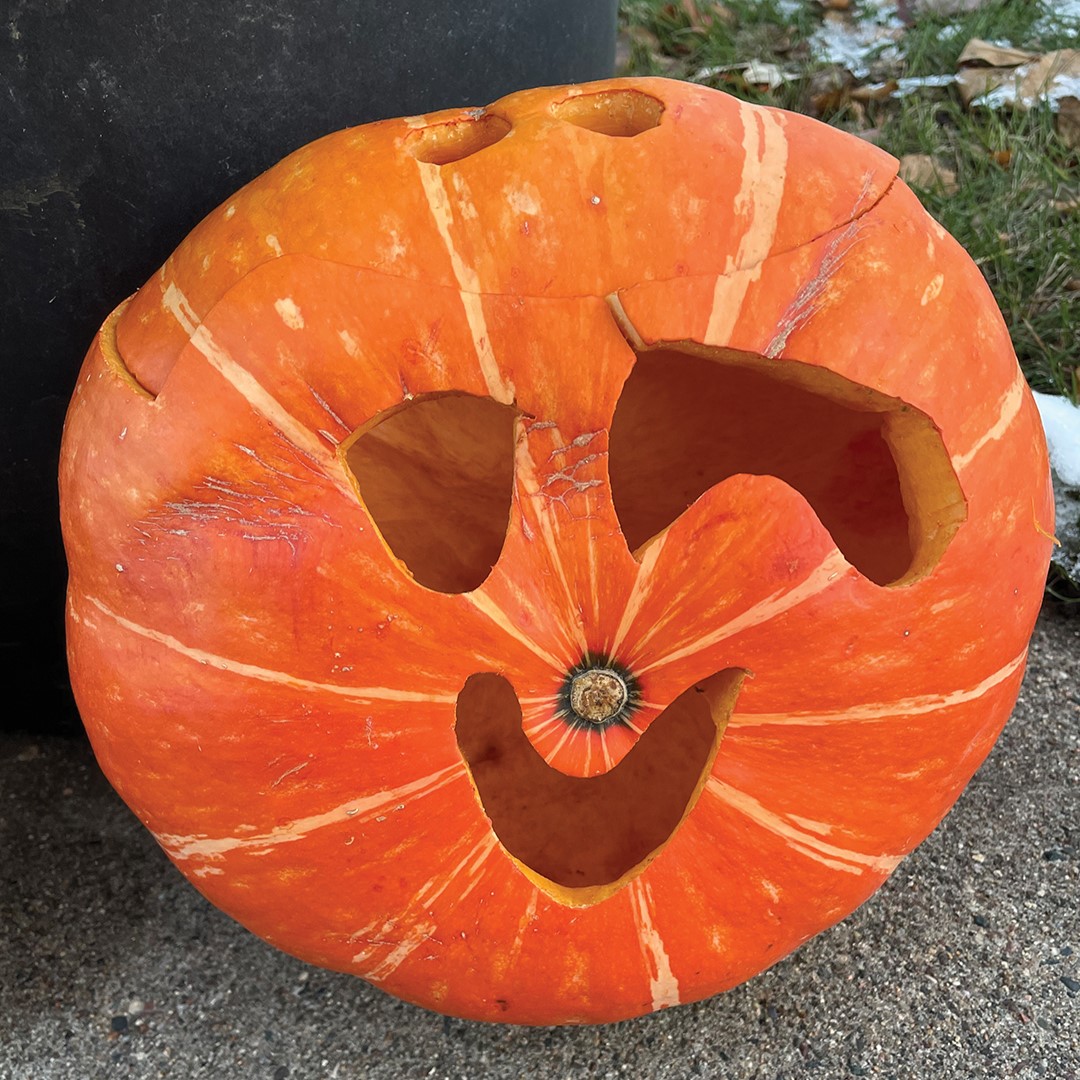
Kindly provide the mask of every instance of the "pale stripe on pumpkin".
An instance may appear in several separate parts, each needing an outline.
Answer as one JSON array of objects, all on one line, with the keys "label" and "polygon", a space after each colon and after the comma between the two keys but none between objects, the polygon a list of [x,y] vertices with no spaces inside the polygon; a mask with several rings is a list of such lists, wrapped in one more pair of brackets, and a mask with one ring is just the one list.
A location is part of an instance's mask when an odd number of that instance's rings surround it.
[{"label": "pale stripe on pumpkin", "polygon": [[764,261],[772,248],[784,195],[788,147],[782,119],[776,113],[741,104],[739,111],[743,126],[743,157],[740,187],[733,204],[733,213],[749,218],[735,254],[727,257],[723,274],[717,278],[705,339],[706,344],[724,345],[729,342],[747,292],[760,275]]},{"label": "pale stripe on pumpkin", "polygon": [[239,677],[288,686],[292,688],[333,694],[352,700],[367,702],[376,701],[414,702],[444,705],[456,703],[457,695],[452,692],[437,694],[383,687],[362,687],[317,681],[243,662],[185,644],[171,635],[139,624],[116,613],[95,597],[87,596],[86,600],[123,629],[192,660]]},{"label": "pale stripe on pumpkin", "polygon": [[355,500],[355,495],[346,481],[343,468],[335,453],[327,448],[318,436],[293,416],[250,372],[235,361],[224,348],[217,343],[206,326],[202,325],[196,328],[190,339],[192,344],[218,373],[228,381],[256,412],[281,432],[296,448],[319,464],[336,483]]},{"label": "pale stripe on pumpkin", "polygon": [[[675,649],[650,663],[634,669],[639,676],[676,661],[696,654],[748,629],[758,626],[787,611],[827,589],[846,574],[854,572],[841,553],[835,549],[799,584],[778,590],[713,631],[680,648]],[[668,624],[662,621],[654,623],[639,643],[639,648]],[[672,610],[677,610],[677,606],[673,603]]]},{"label": "pale stripe on pumpkin", "polygon": [[638,572],[632,589],[626,603],[623,614],[611,645],[611,655],[617,659],[620,655],[619,651],[626,636],[638,615],[653,582],[653,574],[660,555],[666,543],[669,533],[665,531],[650,542],[641,556]]},{"label": "pale stripe on pumpkin", "polygon": [[210,837],[203,834],[183,835],[155,833],[158,842],[173,859],[184,860],[195,858],[219,860],[232,851],[243,850],[255,855],[265,854],[276,845],[301,840],[314,831],[328,826],[345,824],[358,825],[405,801],[422,798],[465,776],[464,764],[459,762],[396,788],[352,799],[324,812],[296,819],[259,834],[238,836]]},{"label": "pale stripe on pumpkin", "polygon": [[647,967],[652,1011],[680,1004],[679,984],[673,973],[667,952],[653,921],[653,899],[651,891],[647,884],[640,878],[630,885],[628,891],[643,957]]},{"label": "pale stripe on pumpkin", "polygon": [[705,787],[706,791],[760,826],[784,840],[794,850],[832,869],[858,875],[868,870],[884,874],[891,873],[902,859],[903,855],[884,854],[870,855],[833,845],[794,823],[790,817],[771,811],[755,798],[714,777],[709,777]]},{"label": "pale stripe on pumpkin", "polygon": [[1019,414],[1024,398],[1026,381],[1018,367],[1013,382],[999,400],[997,407],[997,418],[991,427],[979,437],[966,453],[953,455],[952,464],[957,472],[963,471],[986,445],[1001,438]]},{"label": "pale stripe on pumpkin", "polygon": [[513,638],[541,659],[553,666],[558,671],[565,670],[567,665],[555,657],[514,624],[501,607],[481,590],[463,594],[463,598]]},{"label": "pale stripe on pumpkin", "polygon": [[438,232],[447,250],[453,272],[461,290],[460,295],[483,377],[492,397],[505,404],[511,404],[514,398],[514,387],[501,373],[491,345],[483,310],[479,277],[474,269],[466,264],[454,245],[451,230],[453,219],[449,198],[440,172],[441,166],[418,161],[417,165],[421,182]]},{"label": "pale stripe on pumpkin", "polygon": [[197,328],[201,320],[183,293],[174,283],[170,282],[163,293],[163,305],[173,316],[190,338]]},{"label": "pale stripe on pumpkin", "polygon": [[921,695],[892,702],[867,704],[816,712],[762,713],[734,713],[729,723],[729,727],[754,727],[767,725],[816,726],[850,722],[871,722],[929,713],[978,699],[1007,679],[1023,665],[1027,656],[1026,647],[1018,657],[971,688],[940,694]]},{"label": "pale stripe on pumpkin", "polygon": [[362,970],[363,977],[374,983],[382,982],[391,975],[412,952],[426,941],[434,938],[437,923],[428,919],[415,924],[400,942],[389,942],[381,936],[393,932],[397,926],[408,923],[413,912],[429,912],[435,901],[464,875],[465,888],[451,903],[455,907],[466,899],[479,882],[484,863],[496,845],[495,835],[489,831],[469,849],[453,869],[426,883],[406,906],[405,912],[388,920],[381,929],[378,938],[369,942],[368,947],[353,955],[353,962],[362,965],[370,962],[380,949],[390,949],[376,965]]}]

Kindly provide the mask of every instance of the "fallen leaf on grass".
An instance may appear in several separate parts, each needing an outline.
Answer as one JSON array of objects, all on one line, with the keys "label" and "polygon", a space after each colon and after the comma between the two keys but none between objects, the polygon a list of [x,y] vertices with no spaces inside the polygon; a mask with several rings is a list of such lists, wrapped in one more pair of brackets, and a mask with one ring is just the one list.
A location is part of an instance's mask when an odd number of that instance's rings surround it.
[{"label": "fallen leaf on grass", "polygon": [[[1040,56],[1017,50],[1004,50],[1013,56],[1007,65],[987,66],[981,62],[981,54],[996,47],[974,39],[965,48],[957,78],[958,87],[965,106],[977,105],[992,108],[1008,106],[1025,111],[1043,100],[1057,111],[1063,99],[1080,95],[1080,50],[1068,49],[1051,51]],[[1018,61],[1016,57],[1028,57]]]},{"label": "fallen leaf on grass", "polygon": [[712,66],[700,69],[692,75],[693,81],[704,81],[719,75],[741,75],[743,80],[750,85],[773,89],[798,77],[792,73],[784,71],[776,65],[756,59],[748,62],[728,65]]},{"label": "fallen leaf on grass", "polygon": [[982,39],[972,38],[966,44],[957,61],[957,66],[974,65],[992,67],[1011,68],[1041,58],[1039,53],[996,44]]},{"label": "fallen leaf on grass", "polygon": [[900,178],[910,185],[927,190],[937,190],[945,194],[954,194],[958,189],[955,171],[937,162],[931,155],[921,154],[909,154],[900,158],[899,171]]}]

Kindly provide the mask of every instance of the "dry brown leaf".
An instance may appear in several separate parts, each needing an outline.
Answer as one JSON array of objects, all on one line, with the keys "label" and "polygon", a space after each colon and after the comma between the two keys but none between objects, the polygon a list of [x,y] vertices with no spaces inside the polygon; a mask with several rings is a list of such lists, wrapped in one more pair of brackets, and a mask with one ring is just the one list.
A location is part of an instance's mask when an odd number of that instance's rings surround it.
[{"label": "dry brown leaf", "polygon": [[1067,147],[1071,149],[1080,148],[1080,98],[1069,96],[1059,100],[1059,109],[1056,119],[1056,128],[1058,136]]},{"label": "dry brown leaf", "polygon": [[1004,169],[1010,166],[1012,158],[1012,152],[1007,149],[1003,150],[989,152],[991,159],[995,164]]},{"label": "dry brown leaf", "polygon": [[964,104],[969,105],[975,100],[990,95],[988,99],[974,103],[994,107],[1007,105],[1022,110],[1030,108],[1043,98],[1055,103],[1063,100],[1069,89],[1080,80],[1080,50],[1054,50],[1018,66],[1000,67],[961,66],[957,76],[957,83]]},{"label": "dry brown leaf", "polygon": [[898,82],[893,78],[881,84],[857,87],[850,92],[853,100],[863,102],[885,100],[891,97],[899,88]]},{"label": "dry brown leaf", "polygon": [[967,42],[957,61],[957,66],[962,66],[975,64],[992,67],[1015,67],[1028,62],[1039,59],[1041,54],[1006,46],[1000,46],[982,39],[974,38]]},{"label": "dry brown leaf", "polygon": [[818,116],[834,111],[847,102],[855,82],[854,76],[847,69],[836,64],[812,73],[808,82],[808,94],[812,110]]},{"label": "dry brown leaf", "polygon": [[900,157],[899,170],[899,177],[910,185],[928,190],[938,190],[945,194],[952,194],[958,190],[955,172],[935,160],[932,156],[924,154],[910,154]]}]

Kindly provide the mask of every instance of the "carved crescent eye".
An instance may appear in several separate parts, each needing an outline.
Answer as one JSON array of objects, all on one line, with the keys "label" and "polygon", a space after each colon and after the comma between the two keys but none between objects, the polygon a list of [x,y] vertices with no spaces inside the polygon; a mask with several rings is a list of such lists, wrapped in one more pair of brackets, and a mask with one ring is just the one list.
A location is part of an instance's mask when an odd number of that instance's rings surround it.
[{"label": "carved crescent eye", "polygon": [[634,551],[673,522],[710,487],[737,473],[777,476],[803,495],[851,565],[877,584],[904,584],[930,572],[967,513],[965,502],[940,435],[930,418],[916,409],[824,369],[787,360],[777,361],[732,350],[664,347],[640,353],[619,399],[610,436],[610,473],[614,505],[629,546]]}]

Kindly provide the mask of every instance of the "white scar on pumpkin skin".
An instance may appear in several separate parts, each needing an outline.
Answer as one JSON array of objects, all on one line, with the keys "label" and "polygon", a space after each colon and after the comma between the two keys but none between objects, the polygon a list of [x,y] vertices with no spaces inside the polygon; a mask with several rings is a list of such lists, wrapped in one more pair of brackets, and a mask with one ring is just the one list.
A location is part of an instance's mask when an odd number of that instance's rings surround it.
[{"label": "white scar on pumpkin skin", "polygon": [[868,704],[821,712],[757,713],[735,713],[728,722],[731,728],[745,728],[772,725],[813,727],[841,723],[864,723],[930,713],[979,699],[1013,675],[1025,663],[1028,652],[1026,648],[1020,655],[973,687],[942,694],[917,696],[892,702]]},{"label": "white scar on pumpkin skin", "polygon": [[484,316],[479,278],[474,268],[467,265],[456,250],[451,233],[453,218],[449,197],[444,186],[439,166],[417,161],[420,178],[436,227],[449,255],[452,270],[459,286],[462,303],[484,380],[492,397],[504,404],[511,404],[514,399],[514,387],[502,374],[492,348]]},{"label": "white scar on pumpkin skin", "polygon": [[653,1011],[680,1004],[679,984],[674,974],[663,942],[654,924],[653,917],[654,903],[650,887],[640,878],[627,889],[644,961],[646,965]]},{"label": "white scar on pumpkin skin", "polygon": [[396,788],[352,799],[322,813],[299,818],[255,835],[212,837],[205,834],[180,835],[154,832],[155,837],[172,859],[182,861],[190,859],[221,860],[232,851],[243,851],[255,856],[268,854],[277,845],[302,840],[313,832],[329,826],[347,824],[351,827],[370,820],[408,801],[423,798],[454,782],[465,780],[465,767],[462,761]]},{"label": "white scar on pumpkin skin", "polygon": [[[795,586],[777,591],[712,632],[697,639],[692,644],[673,650],[652,663],[635,669],[638,676],[700,652],[740,632],[760,625],[813,597],[855,571],[838,550],[834,549],[802,582]],[[655,623],[637,644],[639,648],[667,624],[662,620]]]},{"label": "white scar on pumpkin skin", "polygon": [[974,444],[965,454],[952,456],[952,463],[955,470],[959,472],[966,468],[976,456],[988,443],[999,440],[1009,428],[1018,415],[1023,402],[1026,382],[1018,368],[1014,380],[999,401],[997,409],[997,420]]},{"label": "white scar on pumpkin skin", "polygon": [[288,328],[298,330],[305,328],[305,320],[300,309],[291,297],[284,297],[274,301],[274,309]]},{"label": "white scar on pumpkin skin", "polygon": [[759,277],[775,238],[780,209],[783,202],[788,148],[783,122],[770,112],[744,105],[739,109],[743,127],[743,163],[739,189],[733,204],[733,214],[749,218],[735,254],[728,256],[723,273],[717,278],[704,343],[714,345],[727,345],[738,319],[747,291]]},{"label": "white scar on pumpkin skin", "polygon": [[242,662],[187,645],[171,635],[138,624],[116,613],[95,597],[85,596],[86,600],[123,629],[191,660],[237,677],[286,686],[298,690],[328,693],[359,702],[385,701],[451,705],[456,703],[457,693],[433,694],[379,687],[361,687],[316,681]]},{"label": "white scar on pumpkin skin", "polygon": [[[834,870],[854,874],[861,874],[868,870],[884,874],[891,873],[904,856],[891,854],[869,855],[829,844],[819,836],[796,824],[797,819],[771,811],[755,798],[714,777],[709,777],[704,790],[768,831],[781,838],[795,851]],[[825,827],[821,823],[815,823],[819,830]]]}]

